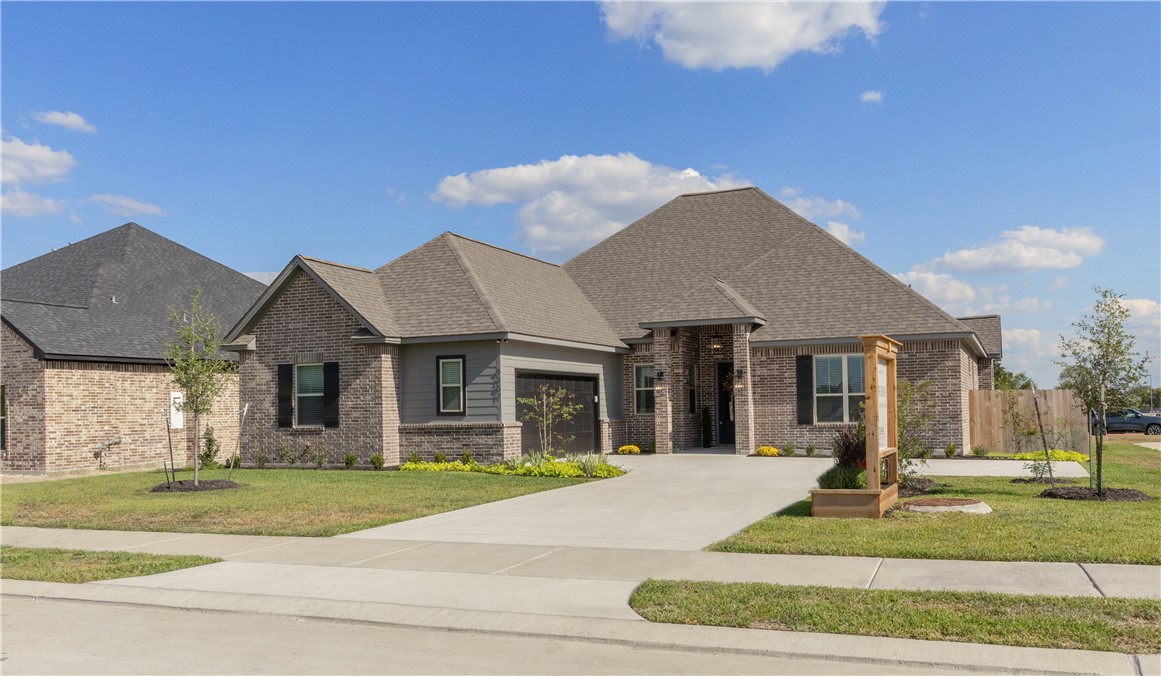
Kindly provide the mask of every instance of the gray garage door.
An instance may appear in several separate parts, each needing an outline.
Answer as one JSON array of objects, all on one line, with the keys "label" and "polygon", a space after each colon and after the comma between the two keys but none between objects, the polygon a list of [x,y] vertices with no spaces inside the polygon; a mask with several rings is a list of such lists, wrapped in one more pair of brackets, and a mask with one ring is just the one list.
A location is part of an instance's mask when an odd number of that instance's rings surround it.
[{"label": "gray garage door", "polygon": [[[585,408],[577,413],[571,420],[557,423],[554,430],[559,435],[573,438],[560,449],[569,454],[589,453],[599,448],[599,407],[596,398],[599,391],[597,378],[590,376],[538,373],[534,372],[516,372],[516,398],[534,398],[544,384],[553,389],[562,388],[572,395],[569,403],[583,404]],[[522,451],[541,451],[538,428],[534,422],[524,421],[522,432]],[[521,421],[528,406],[517,403],[517,419]]]}]

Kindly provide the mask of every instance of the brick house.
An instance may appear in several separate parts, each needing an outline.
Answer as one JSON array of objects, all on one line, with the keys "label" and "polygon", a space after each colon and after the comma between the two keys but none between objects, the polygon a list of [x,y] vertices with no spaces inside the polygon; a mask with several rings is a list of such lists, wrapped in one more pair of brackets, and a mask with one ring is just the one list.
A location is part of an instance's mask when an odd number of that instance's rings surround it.
[{"label": "brick house", "polygon": [[[178,392],[163,358],[165,343],[172,338],[167,309],[187,307],[196,289],[203,289],[203,305],[229,328],[253,302],[266,286],[133,223],[129,223],[6,269],[0,275],[2,302],[0,405],[0,465],[4,470],[45,473],[105,467],[159,466],[170,455],[166,419],[173,424],[174,453],[179,463],[193,461],[193,425],[178,413],[170,414],[172,397]],[[238,426],[237,374],[233,374],[208,421],[227,450],[235,449]],[[107,445],[103,458],[97,454]]]},{"label": "brick house", "polygon": [[228,335],[228,348],[240,353],[240,399],[252,411],[243,431],[243,458],[272,457],[279,444],[328,446],[337,458],[350,450],[364,459],[377,452],[392,466],[416,451],[429,459],[438,450],[451,457],[470,448],[476,458],[501,459],[535,447],[537,436],[517,401],[544,384],[567,389],[587,408],[561,430],[573,438],[566,451],[611,451],[623,443],[654,444],[658,454],[713,444],[749,454],[758,444],[813,444],[826,453],[836,430],[854,423],[863,394],[859,334],[887,334],[904,343],[897,362],[901,379],[931,382],[937,424],[931,443],[968,445],[968,391],[993,387],[992,363],[1001,356],[999,316],[956,319],[821,229],[756,188],[682,195],[560,266],[446,232],[376,271],[296,256]]}]

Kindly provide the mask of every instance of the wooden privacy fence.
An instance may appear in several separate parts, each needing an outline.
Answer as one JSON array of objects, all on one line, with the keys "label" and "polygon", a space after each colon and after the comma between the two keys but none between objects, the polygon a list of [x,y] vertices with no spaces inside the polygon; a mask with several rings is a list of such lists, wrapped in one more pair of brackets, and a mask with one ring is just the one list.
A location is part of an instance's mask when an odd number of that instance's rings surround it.
[{"label": "wooden privacy fence", "polygon": [[[970,436],[972,448],[982,446],[992,453],[1014,453],[1042,450],[1032,390],[999,391],[987,390],[974,390],[969,392],[970,410]],[[1089,434],[1086,416],[1071,390],[1036,390],[1035,395],[1039,402],[1041,416],[1049,447],[1089,453]]]}]

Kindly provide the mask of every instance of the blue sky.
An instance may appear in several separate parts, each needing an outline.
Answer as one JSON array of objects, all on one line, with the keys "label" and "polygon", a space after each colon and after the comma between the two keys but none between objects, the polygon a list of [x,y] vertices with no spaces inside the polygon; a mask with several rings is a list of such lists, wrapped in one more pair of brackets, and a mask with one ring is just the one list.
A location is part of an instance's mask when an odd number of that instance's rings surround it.
[{"label": "blue sky", "polygon": [[1054,345],[1091,303],[1094,283],[1126,294],[1140,348],[1161,354],[1161,3],[931,3],[764,5],[533,3],[157,3],[6,3],[0,4],[4,162],[2,261],[5,267],[132,220],[243,272],[279,271],[295,252],[375,268],[447,229],[558,262],[682,192],[753,184],[782,200],[957,315],[999,312],[1004,316],[1006,366],[1031,373],[1042,387],[1055,384]]}]

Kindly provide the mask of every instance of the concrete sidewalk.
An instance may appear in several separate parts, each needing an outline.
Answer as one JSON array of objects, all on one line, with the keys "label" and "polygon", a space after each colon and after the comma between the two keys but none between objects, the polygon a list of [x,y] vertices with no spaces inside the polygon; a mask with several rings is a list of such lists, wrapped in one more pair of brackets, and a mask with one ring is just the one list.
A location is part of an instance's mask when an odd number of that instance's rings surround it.
[{"label": "concrete sidewalk", "polygon": [[[278,581],[290,565],[331,569],[322,589],[347,588],[351,600],[375,600],[376,589],[382,589],[383,601],[401,602],[389,585],[426,586],[428,595],[406,601],[439,607],[488,609],[463,589],[508,588],[496,578],[519,578],[534,606],[552,614],[555,602],[563,612],[578,612],[571,602],[554,594],[563,579],[601,583],[583,591],[608,606],[625,603],[634,586],[649,578],[739,582],[744,581],[877,589],[932,589],[1068,596],[1161,598],[1161,566],[1083,563],[970,561],[824,556],[747,554],[695,551],[669,551],[373,539],[280,537],[72,530],[9,527],[2,529],[4,545],[216,556],[230,563],[111,583],[230,592],[244,591],[310,594],[312,589],[284,588]],[[600,610],[592,616],[616,616],[613,610]],[[358,569],[378,570],[370,578]],[[371,579],[381,580],[382,585],[369,585]],[[501,604],[492,609],[510,610]]]}]

